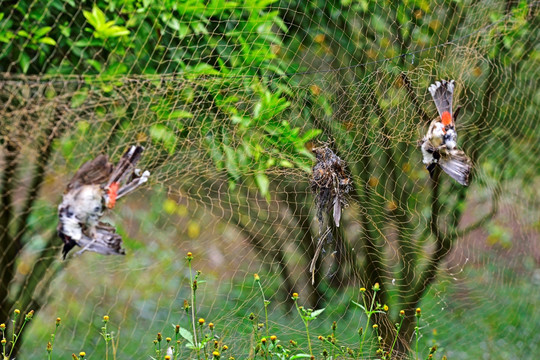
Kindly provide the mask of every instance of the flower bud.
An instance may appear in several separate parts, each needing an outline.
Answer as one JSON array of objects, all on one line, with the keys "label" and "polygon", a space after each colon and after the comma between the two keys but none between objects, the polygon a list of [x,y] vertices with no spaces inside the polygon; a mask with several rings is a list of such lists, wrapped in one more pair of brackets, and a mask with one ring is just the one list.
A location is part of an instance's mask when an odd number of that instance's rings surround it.
[{"label": "flower bud", "polygon": [[198,322],[199,324],[199,325],[203,326],[205,322],[205,319],[203,318],[199,318]]}]

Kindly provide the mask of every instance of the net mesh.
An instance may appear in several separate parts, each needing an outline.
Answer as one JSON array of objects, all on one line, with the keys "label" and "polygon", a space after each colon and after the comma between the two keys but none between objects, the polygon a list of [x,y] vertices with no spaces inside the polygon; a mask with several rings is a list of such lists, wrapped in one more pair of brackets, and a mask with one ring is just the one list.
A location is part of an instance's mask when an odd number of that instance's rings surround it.
[{"label": "net mesh", "polygon": [[[154,333],[170,331],[172,322],[190,328],[182,303],[190,297],[189,274],[184,257],[189,250],[195,254],[193,269],[202,271],[198,294],[198,315],[214,323],[235,357],[249,357],[252,311],[262,319],[262,301],[253,274],[258,272],[269,304],[270,330],[286,340],[302,336],[304,328],[292,312],[291,294],[296,291],[305,307],[328,308],[313,325],[313,334],[326,334],[332,321],[337,321],[341,344],[354,344],[365,319],[349,300],[359,300],[359,288],[381,283],[383,300],[390,306],[389,316],[376,319],[391,325],[401,308],[407,311],[406,321],[414,321],[414,308],[422,306],[422,346],[438,345],[452,359],[522,357],[539,351],[540,254],[538,212],[539,2],[491,1],[297,1],[191,1],[187,3],[138,1],[67,2],[63,1],[6,2],[0,13],[0,148],[0,242],[2,321],[16,308],[40,310],[24,337],[20,357],[29,358],[43,353],[57,315],[63,319],[54,350],[63,357],[83,349],[94,359],[104,354],[98,342],[102,316],[108,314],[119,337],[118,358],[152,356]],[[82,163],[104,152],[116,161],[131,143],[146,146],[140,166],[152,173],[146,186],[122,200],[107,218],[124,238],[125,258],[89,253],[61,261],[56,209],[68,181]],[[456,79],[455,104],[463,107],[457,125],[460,146],[472,159],[474,167],[470,188],[463,188],[442,172],[430,181],[416,144],[437,112],[426,88],[437,79]],[[344,160],[353,188],[339,228],[332,227],[332,238],[317,261],[314,285],[308,270],[321,234],[311,187],[312,147],[328,146]],[[411,329],[402,335],[407,343],[413,336]]]}]

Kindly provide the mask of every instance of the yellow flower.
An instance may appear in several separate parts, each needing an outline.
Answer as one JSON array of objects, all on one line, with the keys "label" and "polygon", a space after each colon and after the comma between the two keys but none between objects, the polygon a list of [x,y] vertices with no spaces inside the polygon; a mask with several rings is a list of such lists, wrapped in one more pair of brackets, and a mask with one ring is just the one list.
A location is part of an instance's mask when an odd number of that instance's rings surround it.
[{"label": "yellow flower", "polygon": [[109,321],[109,317],[110,316],[106,315],[104,316],[103,317],[103,322],[107,323]]},{"label": "yellow flower", "polygon": [[204,325],[205,321],[204,318],[200,318],[198,321],[201,326]]}]

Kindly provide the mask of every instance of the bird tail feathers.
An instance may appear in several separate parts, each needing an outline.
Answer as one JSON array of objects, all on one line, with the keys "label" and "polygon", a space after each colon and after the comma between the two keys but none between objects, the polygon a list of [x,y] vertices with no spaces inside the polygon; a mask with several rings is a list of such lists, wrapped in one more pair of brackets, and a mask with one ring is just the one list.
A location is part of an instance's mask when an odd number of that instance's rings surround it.
[{"label": "bird tail feathers", "polygon": [[109,179],[107,186],[108,187],[113,183],[119,183],[133,170],[137,163],[140,159],[145,147],[133,145],[125,152],[114,169]]},{"label": "bird tail feathers", "polygon": [[442,120],[445,125],[453,124],[452,105],[454,89],[455,84],[454,80],[447,81],[442,79],[441,81],[437,81],[428,88],[437,108],[438,113]]}]

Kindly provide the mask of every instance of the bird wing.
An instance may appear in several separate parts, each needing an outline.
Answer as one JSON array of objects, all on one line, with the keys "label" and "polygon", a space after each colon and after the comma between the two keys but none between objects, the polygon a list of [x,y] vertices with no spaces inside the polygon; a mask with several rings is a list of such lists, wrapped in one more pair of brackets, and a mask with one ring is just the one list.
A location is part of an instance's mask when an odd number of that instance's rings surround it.
[{"label": "bird wing", "polygon": [[108,161],[108,157],[102,154],[92,160],[87,161],[81,166],[67,186],[66,192],[79,187],[83,185],[100,184],[104,183],[108,180],[113,169],[113,165]]},{"label": "bird wing", "polygon": [[438,162],[442,170],[457,181],[462,185],[467,186],[469,185],[469,176],[472,169],[472,165],[471,161],[467,155],[461,150],[457,149],[453,149],[446,152],[441,152],[441,157]]},{"label": "bird wing", "polygon": [[100,222],[96,227],[96,235],[94,239],[84,235],[78,243],[78,244],[82,249],[75,254],[78,255],[86,251],[94,252],[105,255],[125,255],[125,251],[122,247],[123,243],[120,235],[116,233],[116,229],[112,226],[106,223]]}]

